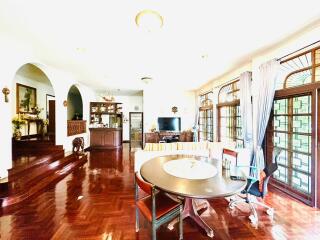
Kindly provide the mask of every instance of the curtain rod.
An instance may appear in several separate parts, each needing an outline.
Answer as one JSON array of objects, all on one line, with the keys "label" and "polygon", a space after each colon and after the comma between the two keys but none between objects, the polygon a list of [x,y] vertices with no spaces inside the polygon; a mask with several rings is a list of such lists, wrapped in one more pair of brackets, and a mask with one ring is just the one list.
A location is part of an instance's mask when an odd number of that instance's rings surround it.
[{"label": "curtain rod", "polygon": [[280,61],[289,56],[300,51],[309,47],[318,43],[320,43],[320,40],[317,41],[312,43],[299,49],[292,52],[281,57],[276,60],[279,61]]},{"label": "curtain rod", "polygon": [[237,80],[241,77],[239,76],[236,77],[228,81],[214,87],[213,89],[219,88],[224,86]]}]

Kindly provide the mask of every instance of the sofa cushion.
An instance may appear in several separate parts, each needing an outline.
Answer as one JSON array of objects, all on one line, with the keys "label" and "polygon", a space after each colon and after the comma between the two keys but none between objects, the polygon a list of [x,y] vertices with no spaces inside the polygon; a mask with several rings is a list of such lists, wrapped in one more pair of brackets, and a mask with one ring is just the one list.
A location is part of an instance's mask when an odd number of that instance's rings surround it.
[{"label": "sofa cushion", "polygon": [[207,150],[207,143],[206,141],[204,142],[177,142],[178,146],[177,150]]},{"label": "sofa cushion", "polygon": [[172,151],[177,150],[177,143],[146,143],[144,150],[145,151]]}]

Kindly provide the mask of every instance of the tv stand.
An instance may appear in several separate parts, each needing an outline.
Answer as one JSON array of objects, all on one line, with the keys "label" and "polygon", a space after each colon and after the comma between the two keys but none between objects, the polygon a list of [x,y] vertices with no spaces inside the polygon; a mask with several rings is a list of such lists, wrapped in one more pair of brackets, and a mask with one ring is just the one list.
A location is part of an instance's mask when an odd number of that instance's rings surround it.
[{"label": "tv stand", "polygon": [[166,134],[161,134],[160,132],[160,141],[158,142],[164,142],[168,143],[173,142],[179,142],[180,133],[176,133],[170,134],[172,133]]},{"label": "tv stand", "polygon": [[192,142],[193,140],[193,133],[189,131],[177,132],[170,132],[163,131],[159,132],[153,132],[145,133],[145,137],[144,139],[145,143],[150,143],[169,142]]}]

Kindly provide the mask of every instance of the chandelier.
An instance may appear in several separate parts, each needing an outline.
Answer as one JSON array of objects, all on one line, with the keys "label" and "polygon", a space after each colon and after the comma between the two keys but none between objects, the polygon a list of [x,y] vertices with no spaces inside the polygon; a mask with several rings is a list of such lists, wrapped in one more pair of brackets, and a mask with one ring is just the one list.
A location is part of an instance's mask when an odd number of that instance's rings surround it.
[{"label": "chandelier", "polygon": [[101,97],[107,102],[114,102],[115,100],[114,96],[112,95],[111,91],[106,91],[106,95]]}]

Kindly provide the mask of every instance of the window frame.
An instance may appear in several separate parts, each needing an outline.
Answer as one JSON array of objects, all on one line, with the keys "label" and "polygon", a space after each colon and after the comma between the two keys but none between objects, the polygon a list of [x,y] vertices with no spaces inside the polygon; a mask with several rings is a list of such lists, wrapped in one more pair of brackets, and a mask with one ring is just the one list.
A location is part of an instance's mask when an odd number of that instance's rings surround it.
[{"label": "window frame", "polygon": [[[219,102],[217,105],[217,111],[218,115],[217,128],[218,141],[222,141],[221,130],[222,126],[221,121],[222,115],[221,117],[221,112],[222,108],[227,107],[231,108],[232,115],[231,117],[233,122],[232,127],[231,140],[237,142],[241,142],[242,147],[244,143],[244,142],[242,138],[238,138],[237,135],[237,129],[240,128],[242,132],[242,123],[239,127],[237,124],[237,117],[240,117],[241,120],[241,112],[239,116],[237,114],[237,107],[240,107],[240,99],[236,98],[235,98],[234,94],[240,91],[240,89],[235,87],[240,80],[241,79],[236,79],[236,80],[229,83],[221,87],[219,93]],[[232,89],[227,93],[231,95],[232,95],[233,99],[232,101],[228,101],[220,102],[221,100],[220,95],[222,90],[231,85],[232,85]]]},{"label": "window frame", "polygon": [[[316,47],[302,52],[280,62],[282,64],[307,54],[311,53],[311,64],[310,66],[295,70],[291,72],[286,76],[281,89],[275,91],[274,101],[282,99],[290,99],[301,96],[310,95],[311,97],[311,163],[311,190],[310,194],[306,194],[287,184],[278,180],[272,176],[270,180],[271,185],[293,197],[309,205],[313,206],[320,205],[320,191],[315,190],[316,182],[320,183],[320,164],[318,164],[318,175],[316,180],[316,161],[317,157],[320,158],[320,150],[317,156],[317,150],[316,135],[320,128],[319,123],[320,113],[317,114],[317,108],[320,109],[320,103],[315,100],[320,98],[320,81],[316,81],[316,68],[320,66],[320,62],[316,64],[315,62],[316,52],[320,50],[320,46]],[[274,117],[273,107],[271,112],[268,126],[265,139],[265,145],[266,159],[268,163],[272,162],[272,158],[274,146],[273,141],[275,131],[273,126]],[[311,83],[304,84],[296,86],[287,87],[288,79],[293,75],[300,72],[306,71],[307,70],[311,70]],[[291,164],[290,168],[293,169],[292,158],[291,159],[287,159]],[[288,149],[293,149],[294,147],[293,142],[290,147],[288,141]],[[316,203],[316,194],[318,199],[318,203]],[[320,142],[318,138],[318,145]]]},{"label": "window frame", "polygon": [[[201,101],[201,105],[204,102],[203,106],[200,106],[199,109],[198,123],[199,127],[198,134],[198,141],[208,141],[213,142],[214,138],[214,134],[213,127],[214,129],[213,122],[213,108],[212,99],[209,98],[209,95],[214,93],[212,92],[214,91],[209,91],[205,93],[200,95],[199,96],[199,100],[204,99]],[[203,120],[204,124],[201,124],[201,112],[205,113],[204,114]],[[207,130],[205,131],[201,131],[201,125],[204,125],[204,130]],[[209,125],[208,123],[208,119],[211,119],[211,124]],[[203,135],[200,133],[204,133],[205,137],[205,138],[200,137]],[[208,126],[210,126],[211,126],[210,131],[208,131]],[[206,100],[209,104],[207,104],[205,102]],[[211,104],[210,102],[211,100]]]}]

